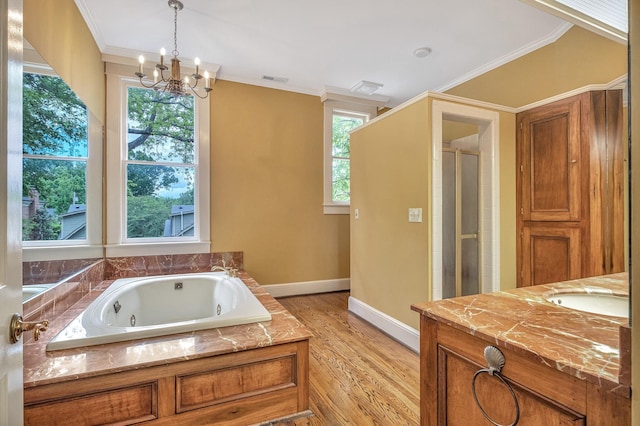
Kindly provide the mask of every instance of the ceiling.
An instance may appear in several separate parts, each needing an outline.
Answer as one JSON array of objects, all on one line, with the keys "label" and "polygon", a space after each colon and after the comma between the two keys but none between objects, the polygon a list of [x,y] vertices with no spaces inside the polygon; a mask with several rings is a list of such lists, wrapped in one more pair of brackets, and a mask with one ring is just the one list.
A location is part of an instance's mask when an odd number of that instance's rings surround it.
[{"label": "ceiling", "polygon": [[[205,67],[214,70],[219,66],[217,78],[318,95],[328,88],[332,91],[348,90],[362,79],[383,84],[376,96],[388,98],[387,106],[395,106],[425,91],[443,91],[556,40],[571,26],[564,21],[518,0],[405,0],[394,2],[386,0],[260,0],[182,0],[185,9],[178,12],[178,51],[184,66],[198,56]],[[159,49],[164,46],[170,53],[173,49],[173,11],[164,0],[75,0],[103,54],[134,58],[143,53],[147,59],[148,71],[159,59]],[[431,54],[423,58],[414,57],[413,51],[422,47],[432,48]],[[287,78],[286,84],[265,80],[263,76]]]}]

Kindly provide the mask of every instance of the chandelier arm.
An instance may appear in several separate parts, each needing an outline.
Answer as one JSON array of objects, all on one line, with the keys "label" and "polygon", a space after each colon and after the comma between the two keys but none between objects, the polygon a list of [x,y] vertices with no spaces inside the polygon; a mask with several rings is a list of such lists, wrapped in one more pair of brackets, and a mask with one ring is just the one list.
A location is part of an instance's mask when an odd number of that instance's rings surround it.
[{"label": "chandelier arm", "polygon": [[153,84],[145,84],[144,80],[143,82],[143,77],[139,77],[140,84],[144,87],[147,88],[154,89],[158,89],[158,87],[161,82],[162,81],[159,81]]},{"label": "chandelier arm", "polygon": [[205,90],[205,94],[204,96],[200,95],[200,93],[193,88],[196,86],[192,87],[191,85],[187,85],[193,94],[194,95],[201,99],[205,99],[209,96],[209,92],[213,89],[209,88],[206,88]]}]

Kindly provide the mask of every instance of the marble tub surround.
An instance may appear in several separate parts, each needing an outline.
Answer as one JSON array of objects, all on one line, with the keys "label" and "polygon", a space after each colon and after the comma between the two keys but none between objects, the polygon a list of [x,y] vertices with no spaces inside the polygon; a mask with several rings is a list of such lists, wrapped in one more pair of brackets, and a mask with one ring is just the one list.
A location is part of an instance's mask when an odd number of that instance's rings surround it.
[{"label": "marble tub surround", "polygon": [[23,285],[42,284],[50,284],[65,281],[91,265],[102,260],[97,258],[89,258],[85,259],[56,260],[44,261],[27,261],[23,262]]},{"label": "marble tub surround", "polygon": [[222,252],[220,253],[189,254],[125,257],[109,258],[105,259],[105,279],[112,279],[135,277],[210,271],[212,266],[225,266],[240,270],[244,270],[243,257],[243,252]]},{"label": "marble tub surround", "polygon": [[[91,291],[93,287],[100,284],[104,279],[104,265],[102,260],[100,260],[78,272],[59,283],[53,287],[23,303],[23,317],[25,321],[38,321],[46,319],[50,321],[66,311]],[[22,335],[26,344],[31,338],[31,333],[26,333]],[[51,331],[46,332],[51,336]]]},{"label": "marble tub surround", "polygon": [[[195,272],[209,272],[213,266],[221,266],[225,265],[239,270],[243,270],[243,252],[222,252],[218,253],[148,256],[108,258],[104,260],[98,260],[89,266],[70,276],[51,289],[29,300],[23,304],[23,318],[27,321],[34,321],[54,317],[63,312],[87,294],[91,289],[92,284],[99,283],[105,280],[111,280],[122,278]],[[51,261],[51,265],[60,265],[55,261]],[[84,263],[80,261],[76,267]],[[73,263],[66,263],[67,267]]]},{"label": "marble tub surround", "polygon": [[272,315],[272,321],[162,336],[145,339],[50,352],[45,351],[46,343],[113,282],[105,281],[93,288],[90,293],[50,323],[49,330],[38,342],[31,341],[24,344],[24,387],[29,388],[38,386],[115,373],[195,359],[306,340],[311,337],[309,331],[292,315],[286,310],[245,272],[240,272],[239,276],[252,291]]},{"label": "marble tub surround", "polygon": [[511,290],[415,304],[411,308],[422,315],[486,341],[491,344],[514,351],[536,362],[556,369],[579,379],[593,383],[606,390],[628,398],[631,392],[628,384],[621,383],[620,376],[627,366],[620,366],[620,327],[627,324],[628,319],[589,313],[558,306],[546,300],[549,295],[570,292],[603,292],[618,295],[628,295],[628,274],[621,273],[612,275],[527,287]]}]

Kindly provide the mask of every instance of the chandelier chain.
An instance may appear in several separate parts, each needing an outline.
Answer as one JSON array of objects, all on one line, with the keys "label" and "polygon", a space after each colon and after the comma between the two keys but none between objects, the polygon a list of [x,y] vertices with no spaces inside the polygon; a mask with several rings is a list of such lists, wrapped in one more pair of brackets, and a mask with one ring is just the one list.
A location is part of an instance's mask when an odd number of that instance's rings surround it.
[{"label": "chandelier chain", "polygon": [[174,48],[173,53],[172,51],[173,56],[177,58],[179,55],[179,53],[177,45],[177,16],[178,8],[173,6],[174,10]]}]

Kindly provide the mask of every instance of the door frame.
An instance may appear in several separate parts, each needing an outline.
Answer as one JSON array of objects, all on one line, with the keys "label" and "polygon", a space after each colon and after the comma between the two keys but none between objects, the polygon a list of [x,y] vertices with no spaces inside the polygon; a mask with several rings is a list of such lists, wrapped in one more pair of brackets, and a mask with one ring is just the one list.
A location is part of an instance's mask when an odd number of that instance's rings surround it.
[{"label": "door frame", "polygon": [[473,124],[478,126],[479,149],[481,153],[480,174],[480,224],[484,234],[480,236],[481,266],[480,264],[482,286],[481,292],[486,293],[500,290],[500,206],[499,155],[499,112],[435,99],[432,104],[431,122],[432,126],[432,181],[431,204],[432,212],[431,232],[433,248],[431,252],[432,278],[432,300],[440,300],[442,296],[442,174],[442,121],[447,120]]},{"label": "door frame", "polygon": [[0,424],[19,425],[23,423],[23,345],[21,340],[14,344],[9,341],[9,326],[13,313],[22,313],[22,261],[21,211],[22,175],[22,65],[23,24],[22,0],[0,0],[0,12],[2,23],[0,29],[0,198],[4,200],[0,213],[0,226],[6,230],[0,234],[0,330],[0,420]]}]

